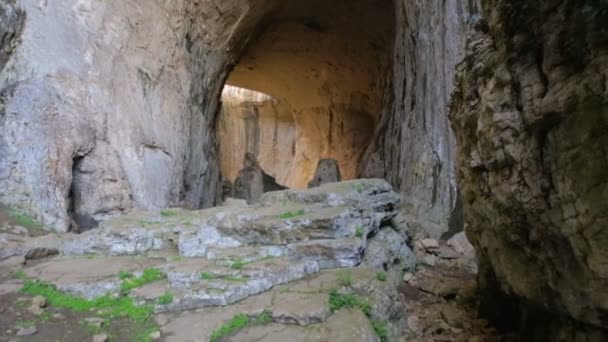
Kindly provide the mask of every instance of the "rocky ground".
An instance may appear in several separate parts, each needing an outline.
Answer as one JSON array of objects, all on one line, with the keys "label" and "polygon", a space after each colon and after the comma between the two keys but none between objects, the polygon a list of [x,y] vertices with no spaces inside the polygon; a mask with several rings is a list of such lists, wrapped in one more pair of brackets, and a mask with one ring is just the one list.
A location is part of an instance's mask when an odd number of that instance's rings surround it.
[{"label": "rocky ground", "polygon": [[386,182],[378,180],[359,180],[331,184],[304,191],[289,190],[265,194],[256,206],[233,200],[226,206],[198,211],[175,209],[152,212],[136,212],[105,222],[100,228],[77,235],[43,234],[35,223],[3,207],[0,237],[0,341],[285,341],[508,341],[475,315],[473,251],[462,233],[445,242],[428,239],[410,241],[405,226],[393,224],[399,199]]}]

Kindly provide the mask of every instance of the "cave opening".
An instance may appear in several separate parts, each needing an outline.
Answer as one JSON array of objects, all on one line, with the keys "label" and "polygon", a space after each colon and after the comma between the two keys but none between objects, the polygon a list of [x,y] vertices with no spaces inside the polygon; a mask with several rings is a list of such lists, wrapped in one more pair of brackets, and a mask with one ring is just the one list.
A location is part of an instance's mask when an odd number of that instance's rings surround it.
[{"label": "cave opening", "polygon": [[219,145],[219,161],[223,179],[232,185],[238,177],[248,154],[253,157],[263,171],[274,178],[279,185],[291,188],[305,188],[313,178],[320,160],[332,159],[337,162],[342,179],[347,180],[357,178],[360,161],[372,138],[383,108],[383,94],[389,93],[395,23],[393,3],[389,0],[326,1],[320,0],[304,1],[288,0],[267,19],[262,30],[247,46],[227,78],[222,94],[222,104],[216,123]]}]

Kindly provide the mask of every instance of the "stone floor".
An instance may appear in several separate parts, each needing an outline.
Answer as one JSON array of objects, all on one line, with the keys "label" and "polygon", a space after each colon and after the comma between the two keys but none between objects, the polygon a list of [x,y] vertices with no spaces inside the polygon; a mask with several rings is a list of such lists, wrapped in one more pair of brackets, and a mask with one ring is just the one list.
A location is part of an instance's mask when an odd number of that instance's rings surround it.
[{"label": "stone floor", "polygon": [[[201,211],[167,210],[156,212],[135,212],[106,222],[98,229],[78,235],[32,234],[9,215],[2,221],[0,269],[0,341],[281,341],[508,341],[475,314],[474,280],[475,272],[474,255],[462,233],[447,242],[424,239],[410,242],[404,229],[391,224],[399,199],[386,182],[378,180],[359,180],[332,184],[305,191],[285,191],[265,194],[258,205],[235,204]],[[134,314],[142,311],[147,315],[142,319]]]}]

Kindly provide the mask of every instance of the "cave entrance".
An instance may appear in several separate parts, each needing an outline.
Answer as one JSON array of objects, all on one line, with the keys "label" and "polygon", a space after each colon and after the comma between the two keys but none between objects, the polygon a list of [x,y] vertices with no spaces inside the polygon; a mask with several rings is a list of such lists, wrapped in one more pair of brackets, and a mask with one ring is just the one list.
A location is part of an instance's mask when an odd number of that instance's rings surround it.
[{"label": "cave entrance", "polygon": [[246,152],[253,154],[262,169],[276,179],[278,183],[290,188],[305,188],[314,175],[319,159],[334,159],[338,162],[343,179],[357,178],[360,160],[372,137],[383,106],[383,95],[389,86],[395,25],[392,0],[292,0],[286,2],[266,23],[265,28],[249,46],[229,76],[222,94],[222,109],[216,124],[220,147],[220,163],[223,178],[233,183],[242,167]]}]

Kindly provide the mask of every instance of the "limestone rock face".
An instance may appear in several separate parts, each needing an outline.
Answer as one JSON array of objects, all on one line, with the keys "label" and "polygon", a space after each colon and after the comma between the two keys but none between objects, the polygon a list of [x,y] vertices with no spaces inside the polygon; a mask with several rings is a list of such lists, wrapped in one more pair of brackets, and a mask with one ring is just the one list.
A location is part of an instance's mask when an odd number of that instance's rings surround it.
[{"label": "limestone rock face", "polygon": [[308,188],[317,187],[326,183],[338,182],[342,180],[338,162],[333,159],[321,159],[318,164],[313,178],[308,184]]},{"label": "limestone rock face", "polygon": [[[7,46],[3,37],[0,58],[0,90],[2,94],[0,124],[0,200],[22,209],[60,231],[66,231],[71,223],[67,212],[99,218],[135,207],[153,209],[179,202],[186,166],[188,139],[192,125],[190,111],[191,63],[184,39],[186,11],[183,0],[170,5],[140,1],[81,2],[76,0],[39,2],[17,0],[1,3],[0,35],[10,38]],[[205,140],[208,135],[202,131],[194,140]],[[199,149],[199,159],[208,160]]]},{"label": "limestone rock face", "polygon": [[[459,176],[468,234],[480,257],[480,286],[487,291],[487,299],[493,310],[506,310],[517,298],[517,309],[523,311],[529,340],[602,340],[606,340],[608,323],[608,229],[608,155],[608,34],[605,23],[608,19],[608,7],[597,2],[565,1],[535,2],[522,1],[512,2],[495,0],[484,2],[483,15],[485,20],[477,23],[477,31],[468,42],[466,59],[458,71],[458,91],[453,99],[450,114],[459,145],[458,158]],[[578,332],[568,323],[568,319],[578,321]],[[497,301],[499,292],[507,296],[506,301]],[[553,312],[556,317],[543,320],[548,315],[545,311]]]},{"label": "limestone rock face", "polygon": [[426,233],[436,238],[447,230],[450,213],[456,202],[456,181],[454,163],[455,147],[454,136],[449,126],[447,116],[449,99],[454,88],[455,65],[462,59],[467,29],[467,20],[478,12],[477,1],[449,1],[445,2],[400,0],[395,2],[397,27],[391,84],[392,90],[387,87],[384,109],[374,137],[363,159],[360,174],[364,177],[387,179],[404,197],[404,206],[408,215],[430,221],[425,227]]}]

